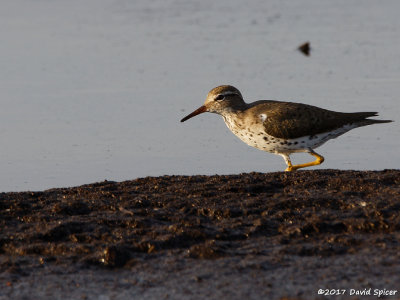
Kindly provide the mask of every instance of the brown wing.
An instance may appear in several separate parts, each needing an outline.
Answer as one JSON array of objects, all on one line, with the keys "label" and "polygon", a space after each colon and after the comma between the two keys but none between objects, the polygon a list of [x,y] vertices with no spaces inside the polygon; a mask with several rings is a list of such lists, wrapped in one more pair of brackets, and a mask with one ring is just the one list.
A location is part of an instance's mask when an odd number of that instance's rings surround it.
[{"label": "brown wing", "polygon": [[[265,113],[267,117],[263,124],[266,132],[270,135],[279,138],[297,138],[310,135],[314,135],[336,129],[348,124],[362,122],[367,117],[377,115],[373,112],[347,113],[335,112],[309,105],[297,103],[272,101],[268,101],[260,105],[259,105],[254,113],[260,114]],[[368,124],[360,124],[360,126],[366,125]]]}]

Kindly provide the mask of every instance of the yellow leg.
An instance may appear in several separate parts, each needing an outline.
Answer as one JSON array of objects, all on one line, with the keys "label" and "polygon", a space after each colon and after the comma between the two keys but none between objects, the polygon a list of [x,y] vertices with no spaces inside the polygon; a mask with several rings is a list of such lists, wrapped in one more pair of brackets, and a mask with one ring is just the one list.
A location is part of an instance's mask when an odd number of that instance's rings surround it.
[{"label": "yellow leg", "polygon": [[292,164],[288,165],[288,167],[284,170],[287,172],[294,171],[297,169],[293,169],[293,165]]},{"label": "yellow leg", "polygon": [[316,160],[312,162],[296,165],[292,165],[292,164],[288,156],[287,155],[283,156],[288,166],[285,170],[286,171],[295,171],[298,169],[321,164],[324,160],[324,157],[318,154],[311,150],[308,153],[316,157]]}]

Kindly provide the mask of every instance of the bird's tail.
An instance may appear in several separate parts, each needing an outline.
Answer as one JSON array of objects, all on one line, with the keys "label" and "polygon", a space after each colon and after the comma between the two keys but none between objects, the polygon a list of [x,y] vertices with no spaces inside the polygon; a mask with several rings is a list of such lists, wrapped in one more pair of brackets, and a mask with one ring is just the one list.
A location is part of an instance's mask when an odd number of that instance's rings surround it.
[{"label": "bird's tail", "polygon": [[364,126],[374,124],[383,123],[387,123],[394,122],[391,120],[382,120],[372,119],[368,119],[369,117],[373,117],[378,116],[378,113],[376,112],[358,112],[356,113],[350,113],[352,116],[353,120],[361,126]]}]

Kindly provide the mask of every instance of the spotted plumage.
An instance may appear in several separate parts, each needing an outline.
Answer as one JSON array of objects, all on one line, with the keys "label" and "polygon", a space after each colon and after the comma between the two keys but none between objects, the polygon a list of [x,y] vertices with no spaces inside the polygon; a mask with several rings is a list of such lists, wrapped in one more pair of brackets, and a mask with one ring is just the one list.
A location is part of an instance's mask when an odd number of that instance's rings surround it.
[{"label": "spotted plumage", "polygon": [[[210,112],[220,114],[228,127],[237,137],[247,144],[258,149],[280,155],[284,158],[287,165],[286,171],[292,171],[301,168],[320,164],[324,161],[323,157],[312,150],[328,141],[341,135],[354,128],[379,123],[392,122],[388,120],[367,119],[370,117],[377,116],[377,112],[368,112],[346,113],[332,111],[309,105],[299,103],[270,100],[262,100],[247,104],[237,88],[227,85],[215,87],[210,91],[203,106],[181,120],[183,122],[192,117],[204,112]],[[298,165],[292,165],[289,155],[296,152],[306,152],[316,157],[316,161]]]}]

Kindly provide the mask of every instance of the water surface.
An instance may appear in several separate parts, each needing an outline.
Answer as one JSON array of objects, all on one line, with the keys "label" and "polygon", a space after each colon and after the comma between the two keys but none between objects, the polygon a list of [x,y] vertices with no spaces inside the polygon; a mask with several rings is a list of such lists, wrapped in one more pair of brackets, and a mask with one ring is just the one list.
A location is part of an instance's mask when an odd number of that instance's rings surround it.
[{"label": "water surface", "polygon": [[[138,177],[168,174],[225,174],[255,171],[266,172],[282,170],[286,167],[282,158],[247,146],[230,133],[218,115],[204,114],[182,124],[178,120],[202,104],[208,91],[219,84],[231,84],[240,89],[246,100],[269,99],[298,101],[340,111],[379,111],[382,118],[395,120],[399,114],[400,76],[400,20],[398,16],[400,2],[394,0],[381,3],[372,0],[362,1],[326,1],[310,0],[299,3],[275,1],[160,1],[95,0],[81,1],[21,1],[4,1],[0,15],[0,66],[0,134],[2,141],[0,152],[0,191],[40,190],[55,187],[73,186],[106,179],[120,181]],[[400,131],[396,123],[360,128],[322,146],[318,151],[327,158],[323,165],[315,168],[364,169],[399,168]],[[311,42],[312,52],[310,57],[304,57],[295,48],[306,40]],[[309,158],[300,154],[292,159],[297,163]]]}]

